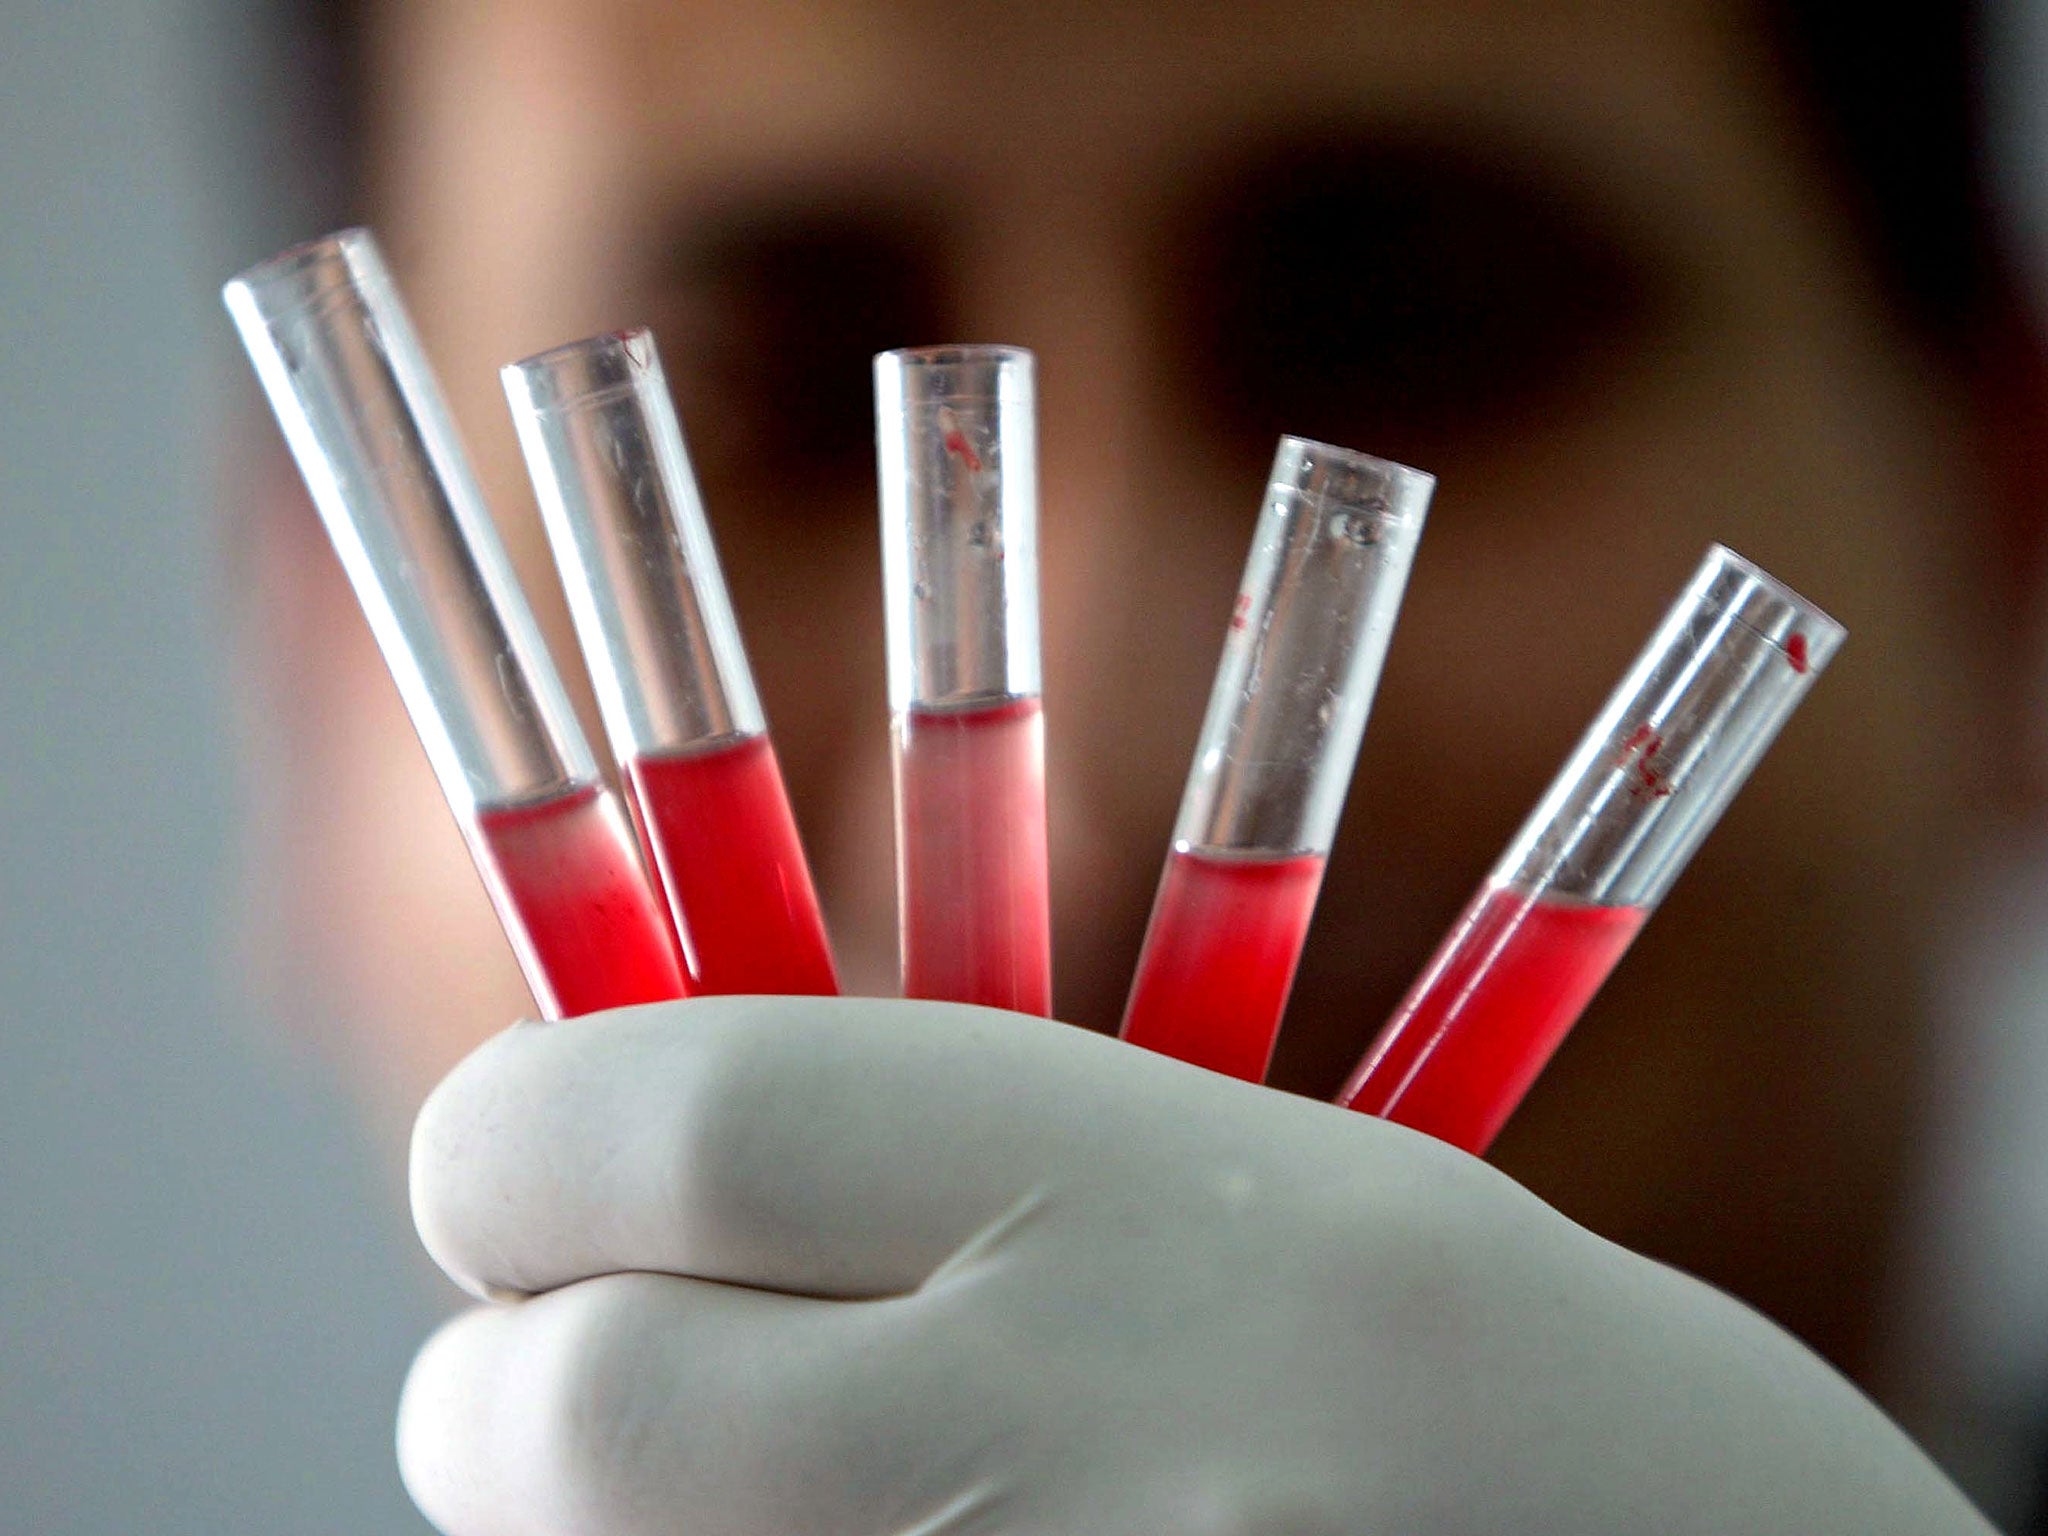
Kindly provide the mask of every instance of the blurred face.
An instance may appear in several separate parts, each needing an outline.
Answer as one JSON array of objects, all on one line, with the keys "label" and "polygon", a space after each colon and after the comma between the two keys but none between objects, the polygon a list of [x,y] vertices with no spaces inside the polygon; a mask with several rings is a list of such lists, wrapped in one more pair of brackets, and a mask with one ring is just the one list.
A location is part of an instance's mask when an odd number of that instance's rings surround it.
[{"label": "blurred face", "polygon": [[[1909,1117],[1909,933],[1957,785],[1968,699],[1942,682],[1957,647],[1934,475],[1956,433],[1943,402],[1915,382],[1795,152],[1765,65],[1714,9],[1673,0],[1566,8],[1481,5],[596,4],[529,0],[496,6],[390,6],[377,36],[374,200],[382,236],[559,653],[574,656],[494,375],[499,363],[577,336],[644,320],[655,325],[851,991],[894,988],[894,911],[867,356],[881,347],[955,340],[1022,343],[1039,355],[1047,698],[1059,1012],[1069,1020],[1115,1024],[1276,436],[1288,430],[1420,464],[1441,478],[1274,1077],[1325,1094],[1371,1035],[1711,538],[1734,544],[1839,613],[1851,645],[1510,1136],[1503,1160],[1606,1231],[1715,1271],[1816,1225],[1872,1252]],[[307,514],[280,536],[262,632],[289,786],[318,788],[273,845],[292,877],[272,915],[379,1077],[408,1105],[466,1048],[530,1004],[352,603]],[[1723,1178],[1778,1191],[1752,1223],[1720,1222],[1711,1248],[1686,1210]],[[1828,1343],[1825,1301],[1792,1278],[1776,1309]]]}]

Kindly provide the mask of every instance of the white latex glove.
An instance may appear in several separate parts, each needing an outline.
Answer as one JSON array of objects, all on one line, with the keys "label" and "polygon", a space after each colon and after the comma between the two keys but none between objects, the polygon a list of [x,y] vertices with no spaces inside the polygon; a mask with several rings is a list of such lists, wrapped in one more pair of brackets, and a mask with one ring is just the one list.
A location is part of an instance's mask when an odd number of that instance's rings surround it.
[{"label": "white latex glove", "polygon": [[400,1462],[415,1500],[451,1536],[930,1536],[953,1532],[1104,1536],[1323,1536],[1327,1533],[1980,1533],[1988,1528],[1893,1425],[1807,1350],[1742,1305],[1576,1227],[1483,1163],[1398,1127],[1210,1074],[1059,1024],[976,1008],[874,1001],[716,999],[515,1028],[482,1047],[438,1088],[415,1131],[412,1199],[426,1246],[460,1284],[503,1301],[457,1317],[422,1350],[400,1409]]}]

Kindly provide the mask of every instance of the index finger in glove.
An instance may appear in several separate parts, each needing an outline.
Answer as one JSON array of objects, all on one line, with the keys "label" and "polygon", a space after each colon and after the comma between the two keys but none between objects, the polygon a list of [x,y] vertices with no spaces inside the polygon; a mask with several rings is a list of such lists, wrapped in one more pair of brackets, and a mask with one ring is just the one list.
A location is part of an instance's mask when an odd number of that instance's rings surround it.
[{"label": "index finger in glove", "polygon": [[912,1291],[974,1235],[1047,1188],[1120,1172],[1127,1186],[1132,1162],[1230,1164],[1233,1135],[1247,1158],[1287,1153],[1288,1128],[1307,1115],[1320,1139],[1332,1114],[1374,1131],[1358,1118],[1229,1080],[1054,1022],[968,1006],[851,999],[713,998],[512,1028],[475,1051],[431,1096],[415,1128],[412,1169],[414,1215],[427,1248],[455,1280],[480,1294],[542,1291],[589,1276],[629,1269],[664,1271],[816,1296],[867,1297]]}]

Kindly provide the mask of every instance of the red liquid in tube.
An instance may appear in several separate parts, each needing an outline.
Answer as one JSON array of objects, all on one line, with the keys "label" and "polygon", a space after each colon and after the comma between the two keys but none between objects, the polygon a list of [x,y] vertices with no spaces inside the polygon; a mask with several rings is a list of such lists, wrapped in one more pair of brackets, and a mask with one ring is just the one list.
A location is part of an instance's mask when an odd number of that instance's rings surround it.
[{"label": "red liquid in tube", "polygon": [[542,801],[481,809],[476,814],[480,869],[543,1015],[555,1019],[626,1005],[684,997],[688,990],[666,921],[645,878],[618,804],[596,784],[582,784]]},{"label": "red liquid in tube", "polygon": [[632,758],[625,765],[625,779],[644,840],[685,946],[696,991],[709,994],[831,995],[839,987],[820,911],[771,741],[764,735],[752,735],[700,751]]},{"label": "red liquid in tube", "polygon": [[1398,1010],[1337,1102],[1409,1126],[1477,1154],[1483,1154],[1649,916],[1645,908],[1593,905],[1496,886],[1477,899]]},{"label": "red liquid in tube", "polygon": [[1255,1083],[1265,1076],[1323,876],[1325,859],[1313,854],[1259,857],[1176,851],[1168,858],[1121,1032],[1127,1042]]},{"label": "red liquid in tube", "polygon": [[903,990],[906,997],[972,1003],[1049,1016],[1051,1009],[1049,906],[1041,706],[1034,697],[961,712],[910,708],[897,721]]}]

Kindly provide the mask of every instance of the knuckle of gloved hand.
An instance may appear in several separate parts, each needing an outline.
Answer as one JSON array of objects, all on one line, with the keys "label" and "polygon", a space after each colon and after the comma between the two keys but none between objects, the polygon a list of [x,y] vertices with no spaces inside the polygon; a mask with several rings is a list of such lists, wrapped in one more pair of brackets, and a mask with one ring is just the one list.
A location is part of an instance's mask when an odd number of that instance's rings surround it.
[{"label": "knuckle of gloved hand", "polygon": [[559,1106],[573,1097],[560,1091],[553,1055],[558,1037],[540,1033],[558,1026],[516,1025],[489,1040],[456,1066],[431,1092],[415,1118],[409,1155],[409,1191],[415,1227],[427,1252],[452,1279],[475,1295],[490,1297],[497,1288],[530,1289],[521,1276],[499,1273],[516,1243],[508,1244],[508,1234],[541,1218],[547,1203],[539,1197],[558,1160],[548,1152],[573,1132]]},{"label": "knuckle of gloved hand", "polygon": [[662,1174],[678,1230],[711,1239],[757,1233],[791,1217],[791,1202],[800,1203],[812,1154],[834,1134],[826,1108],[809,1089],[810,1073],[792,1070],[789,1050],[766,1028],[751,1037],[744,1031],[728,1031],[701,1043],[688,1082],[679,1085]]}]

